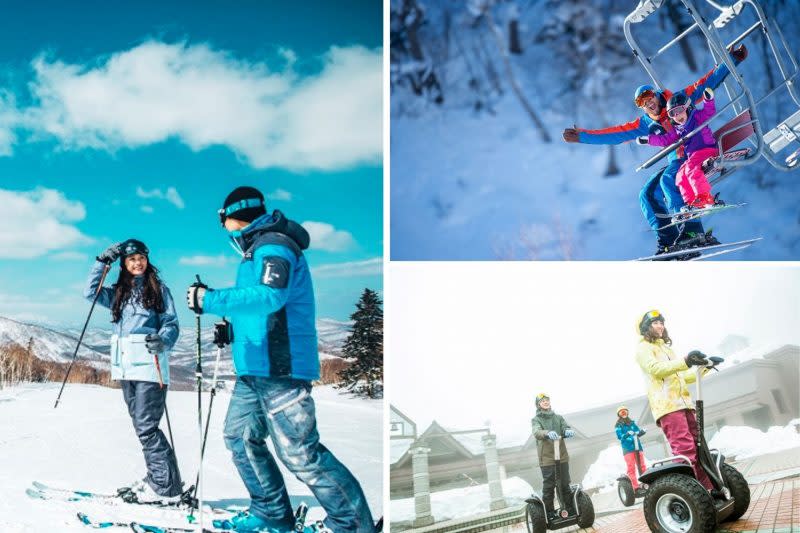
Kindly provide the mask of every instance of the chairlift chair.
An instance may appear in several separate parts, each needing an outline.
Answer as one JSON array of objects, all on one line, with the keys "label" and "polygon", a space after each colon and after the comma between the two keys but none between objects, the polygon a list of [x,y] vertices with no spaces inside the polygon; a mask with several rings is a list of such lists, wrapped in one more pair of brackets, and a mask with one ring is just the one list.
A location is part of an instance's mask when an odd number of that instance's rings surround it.
[{"label": "chairlift chair", "polygon": [[[719,107],[714,115],[681,140],[665,148],[638,167],[637,171],[651,167],[727,110],[732,109],[737,115],[714,133],[722,156],[747,138],[753,146],[742,158],[718,158],[720,173],[714,181],[719,181],[734,170],[752,164],[762,156],[776,169],[784,171],[800,169],[800,98],[795,82],[798,76],[798,64],[777,24],[767,19],[757,0],[740,0],[730,5],[724,5],[714,0],[704,0],[720,14],[709,24],[697,7],[695,0],[679,0],[695,22],[649,57],[639,45],[632,32],[632,25],[642,23],[662,5],[665,0],[640,0],[636,8],[625,19],[623,28],[626,39],[633,52],[653,81],[661,90],[665,88],[655,70],[652,61],[698,28],[705,38],[716,63],[723,61],[731,72],[723,85],[729,97],[729,103]],[[756,100],[727,51],[741,42],[756,30],[760,30],[767,42],[783,81]],[[758,107],[776,93],[785,88],[798,110],[763,134]],[[748,5],[753,8],[757,21],[726,45],[720,35],[720,31],[743,12]],[[787,156],[777,153],[792,147],[798,148]],[[791,64],[792,70],[787,67],[786,57]]]}]

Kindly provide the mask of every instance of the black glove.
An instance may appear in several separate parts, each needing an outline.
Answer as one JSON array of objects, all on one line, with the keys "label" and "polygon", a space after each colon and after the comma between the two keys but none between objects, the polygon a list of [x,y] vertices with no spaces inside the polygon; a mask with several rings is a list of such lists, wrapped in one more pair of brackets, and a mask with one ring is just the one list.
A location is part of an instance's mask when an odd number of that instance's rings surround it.
[{"label": "black glove", "polygon": [[646,430],[645,429],[641,429],[638,434],[639,437],[644,436],[646,434]]},{"label": "black glove", "polygon": [[98,256],[96,258],[97,260],[110,265],[119,258],[120,254],[121,243],[117,243],[110,246]]},{"label": "black glove", "polygon": [[735,49],[729,49],[731,56],[738,62],[740,62],[747,58],[748,54],[748,50],[744,44],[740,44],[740,46]]},{"label": "black glove", "polygon": [[203,314],[203,302],[205,294],[208,290],[208,286],[200,281],[198,275],[198,281],[189,286],[187,290],[187,304],[190,310],[191,310],[197,314]]},{"label": "black glove", "polygon": [[636,143],[640,145],[648,145],[649,143],[649,137],[645,136],[641,136],[636,138]]},{"label": "black glove", "polygon": [[688,367],[695,366],[704,366],[708,364],[707,356],[701,352],[697,350],[693,350],[685,357],[685,361]]},{"label": "black glove", "polygon": [[152,354],[157,354],[162,353],[165,349],[165,345],[163,340],[159,335],[154,333],[150,333],[145,337],[145,341],[148,352]]}]

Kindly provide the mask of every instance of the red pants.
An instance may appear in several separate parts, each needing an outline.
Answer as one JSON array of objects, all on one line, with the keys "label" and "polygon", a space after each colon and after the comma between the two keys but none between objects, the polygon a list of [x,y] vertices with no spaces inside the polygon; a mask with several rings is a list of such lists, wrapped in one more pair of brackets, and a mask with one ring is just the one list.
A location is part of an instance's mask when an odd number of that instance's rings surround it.
[{"label": "red pants", "polygon": [[673,455],[683,455],[690,460],[697,480],[708,490],[713,489],[713,485],[705,472],[698,463],[697,456],[696,440],[698,431],[694,410],[685,409],[663,415],[657,422],[670,445]]},{"label": "red pants", "polygon": [[702,164],[707,158],[718,156],[719,152],[717,148],[703,148],[690,154],[688,158],[681,166],[676,177],[676,184],[684,201],[687,205],[692,203],[698,195],[705,193],[710,195],[711,187],[702,169]]},{"label": "red pants", "polygon": [[[637,452],[632,452],[624,453],[624,457],[627,467],[627,474],[635,491],[639,485],[638,478],[639,474],[636,473]],[[644,462],[644,451],[638,451],[639,473],[644,473],[646,469]]]}]

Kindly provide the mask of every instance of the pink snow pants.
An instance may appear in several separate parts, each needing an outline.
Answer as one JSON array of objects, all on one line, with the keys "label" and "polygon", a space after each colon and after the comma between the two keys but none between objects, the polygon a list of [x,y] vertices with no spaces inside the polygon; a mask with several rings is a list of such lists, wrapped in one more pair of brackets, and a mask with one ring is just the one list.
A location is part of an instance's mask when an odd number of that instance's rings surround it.
[{"label": "pink snow pants", "polygon": [[687,205],[692,203],[698,195],[705,193],[710,195],[711,187],[702,169],[702,164],[707,158],[718,156],[719,152],[717,148],[703,148],[690,154],[687,159],[681,166],[676,177],[676,184],[684,201]]},{"label": "pink snow pants", "polygon": [[698,463],[697,456],[696,440],[698,431],[694,410],[685,409],[666,414],[659,419],[657,423],[665,435],[674,455],[682,455],[690,459],[697,480],[708,490],[713,489],[713,485],[705,472]]},{"label": "pink snow pants", "polygon": [[[639,487],[638,476],[636,469],[637,456],[637,452],[629,452],[623,455],[627,466],[627,474],[631,482],[635,491]],[[638,451],[639,472],[644,473],[646,469],[644,462],[644,451]]]}]

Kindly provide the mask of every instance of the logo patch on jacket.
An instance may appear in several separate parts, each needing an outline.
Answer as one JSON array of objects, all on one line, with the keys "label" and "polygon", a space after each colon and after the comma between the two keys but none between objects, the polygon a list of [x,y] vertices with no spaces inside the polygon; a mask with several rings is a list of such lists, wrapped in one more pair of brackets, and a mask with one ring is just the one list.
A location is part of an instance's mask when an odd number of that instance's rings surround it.
[{"label": "logo patch on jacket", "polygon": [[268,256],[263,259],[263,264],[261,278],[261,283],[268,286],[276,288],[284,288],[288,287],[290,266],[288,261],[282,257],[276,256]]}]

